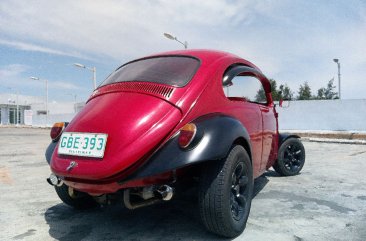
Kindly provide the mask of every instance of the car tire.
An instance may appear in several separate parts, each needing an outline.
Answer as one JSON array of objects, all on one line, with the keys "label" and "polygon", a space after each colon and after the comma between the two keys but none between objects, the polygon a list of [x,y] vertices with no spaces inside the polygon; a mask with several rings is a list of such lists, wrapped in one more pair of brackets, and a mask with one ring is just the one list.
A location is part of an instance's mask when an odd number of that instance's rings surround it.
[{"label": "car tire", "polygon": [[97,206],[97,203],[92,197],[85,193],[76,191],[74,189],[72,197],[70,194],[68,185],[63,184],[60,186],[55,186],[55,189],[57,194],[62,201],[69,206],[70,206],[76,209],[87,209],[92,208]]},{"label": "car tire", "polygon": [[230,151],[227,157],[223,160],[211,163],[203,169],[199,187],[199,201],[200,215],[203,223],[208,230],[221,236],[229,238],[233,238],[241,234],[245,228],[250,210],[254,184],[253,179],[253,171],[250,159],[245,149],[239,145],[235,145]]},{"label": "car tire", "polygon": [[278,173],[283,176],[290,176],[297,175],[302,169],[304,165],[305,161],[305,149],[301,141],[297,138],[289,138],[282,143],[279,149],[278,154],[278,158],[273,166],[274,170]]}]

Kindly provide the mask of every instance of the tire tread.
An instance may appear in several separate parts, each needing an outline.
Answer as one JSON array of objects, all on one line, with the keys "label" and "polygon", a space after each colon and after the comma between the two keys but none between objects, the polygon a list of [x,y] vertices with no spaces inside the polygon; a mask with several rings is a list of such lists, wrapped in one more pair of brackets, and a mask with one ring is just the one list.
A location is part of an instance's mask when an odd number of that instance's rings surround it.
[{"label": "tire tread", "polygon": [[[200,186],[199,198],[200,206],[200,215],[203,223],[209,231],[225,237],[230,237],[230,238],[238,236],[242,231],[239,232],[233,229],[225,216],[224,211],[225,202],[224,195],[227,180],[231,174],[230,170],[235,160],[232,156],[236,154],[239,151],[245,153],[247,159],[250,160],[245,150],[242,146],[234,146],[225,160],[223,160],[212,163],[203,170]],[[226,200],[226,202],[230,202],[230,200]]]}]

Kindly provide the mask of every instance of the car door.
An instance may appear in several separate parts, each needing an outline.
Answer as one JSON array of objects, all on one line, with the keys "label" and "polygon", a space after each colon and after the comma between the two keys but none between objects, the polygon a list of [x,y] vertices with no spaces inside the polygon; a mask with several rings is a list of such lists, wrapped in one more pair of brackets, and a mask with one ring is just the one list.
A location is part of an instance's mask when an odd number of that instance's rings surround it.
[{"label": "car door", "polygon": [[[259,163],[253,163],[255,169],[257,169],[259,173],[263,173],[266,169],[268,161],[274,158],[277,142],[275,141],[277,126],[276,115],[273,103],[269,93],[270,90],[265,90],[263,83],[264,82],[263,78],[268,81],[263,75],[256,70],[247,67],[243,67],[240,71],[240,66],[230,81],[230,83],[224,83],[224,91],[227,97],[232,100],[242,100],[245,106],[243,114],[244,118],[242,122],[247,125],[255,125],[253,121],[257,122],[257,128],[260,127],[260,132],[252,133],[251,137],[252,145],[255,149],[252,154],[257,156],[252,159],[257,159]],[[250,108],[252,113],[257,111],[261,114],[255,116],[255,120],[251,119],[248,124],[248,118],[252,118],[247,114]],[[252,111],[254,107],[256,111]]]},{"label": "car door", "polygon": [[274,105],[269,104],[271,105],[259,105],[260,110],[261,110],[263,125],[262,124],[263,128],[262,134],[263,138],[263,145],[262,158],[261,171],[265,171],[267,167],[267,163],[276,158],[277,143],[276,139],[277,135],[276,131],[277,129],[276,123],[277,123],[276,119],[277,113],[275,113]]}]

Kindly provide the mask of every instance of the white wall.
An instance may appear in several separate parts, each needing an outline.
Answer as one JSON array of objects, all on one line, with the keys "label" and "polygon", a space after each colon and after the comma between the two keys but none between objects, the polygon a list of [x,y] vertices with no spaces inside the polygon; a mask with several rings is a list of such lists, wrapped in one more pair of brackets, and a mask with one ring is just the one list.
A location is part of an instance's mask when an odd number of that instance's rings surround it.
[{"label": "white wall", "polygon": [[[277,106],[277,110],[279,114],[279,126],[280,130],[330,130],[335,131],[339,130],[354,131],[366,131],[366,99],[360,99],[358,100],[320,100],[298,101],[292,101],[284,104],[289,104],[288,108],[281,108]],[[49,102],[49,115],[48,126],[52,126],[53,123],[63,121],[70,121],[74,116],[74,103],[70,102],[61,102],[63,103]],[[37,109],[43,110],[45,109],[43,100],[39,97],[26,96],[18,95],[19,104],[31,104],[33,112],[33,125],[39,126],[43,126],[46,124],[45,115],[37,115]],[[16,99],[17,96],[13,94],[0,94],[0,102],[8,103],[9,99]]]},{"label": "white wall", "polygon": [[[70,122],[73,118],[75,115],[75,113],[67,113],[65,114],[49,114],[47,124],[47,126],[52,126],[54,123],[59,122]],[[45,126],[46,124],[46,115],[37,115],[33,114],[32,119],[32,125],[35,126]]]},{"label": "white wall", "polygon": [[283,104],[290,105],[286,108],[281,108],[277,106],[277,110],[279,114],[279,130],[330,130],[337,131],[341,130],[352,131],[366,131],[366,99],[360,99],[358,100],[319,100],[297,101],[292,101]]}]

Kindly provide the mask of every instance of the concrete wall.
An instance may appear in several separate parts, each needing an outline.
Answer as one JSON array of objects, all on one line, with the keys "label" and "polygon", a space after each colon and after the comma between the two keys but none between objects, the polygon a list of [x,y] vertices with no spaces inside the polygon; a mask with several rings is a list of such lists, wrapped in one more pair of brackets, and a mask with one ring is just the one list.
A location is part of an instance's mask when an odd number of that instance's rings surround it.
[{"label": "concrete wall", "polygon": [[[49,114],[47,124],[47,126],[52,126],[54,123],[59,122],[70,122],[76,114],[74,113],[70,113],[66,114]],[[46,124],[46,115],[34,115],[33,113],[32,120],[32,125],[35,126],[45,126]]]},{"label": "concrete wall", "polygon": [[352,131],[366,131],[366,99],[361,99],[359,100],[320,100],[298,101],[291,101],[283,104],[289,106],[286,108],[281,108],[277,106],[277,110],[279,114],[279,128],[282,130],[330,130],[337,131],[341,130]]},{"label": "concrete wall", "polygon": [[[348,131],[366,131],[366,99],[360,100],[321,100],[295,101],[285,102],[284,105],[289,107],[281,108],[277,106],[277,110],[279,114],[279,128],[282,130],[324,130],[339,131],[343,130]],[[73,118],[75,114],[50,114],[48,124],[51,125],[56,122],[63,121],[69,121]],[[41,115],[41,119],[34,119],[33,123],[37,125],[44,125],[45,121],[45,116]]]},{"label": "concrete wall", "polygon": [[[348,131],[366,131],[366,99],[362,99],[358,100],[320,100],[298,101],[291,101],[283,104],[289,107],[281,108],[277,105],[277,110],[279,114],[279,126],[280,130],[324,130],[339,131],[343,130]],[[51,127],[53,123],[63,121],[70,121],[75,115],[75,113],[57,114],[50,111],[47,125]],[[38,126],[46,126],[46,115],[37,115],[35,110],[33,116],[33,125]],[[7,118],[7,113],[2,110],[1,116],[3,120]],[[3,122],[2,124],[7,124],[7,122]]]}]

